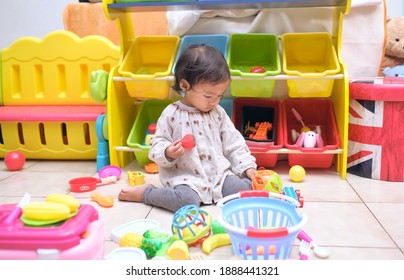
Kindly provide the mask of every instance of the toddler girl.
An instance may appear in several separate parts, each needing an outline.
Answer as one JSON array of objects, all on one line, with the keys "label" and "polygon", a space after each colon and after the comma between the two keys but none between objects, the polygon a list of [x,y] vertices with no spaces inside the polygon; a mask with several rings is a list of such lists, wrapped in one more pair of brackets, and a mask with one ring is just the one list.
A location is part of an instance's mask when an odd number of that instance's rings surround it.
[{"label": "toddler girl", "polygon": [[[225,111],[218,103],[225,93],[230,83],[230,75],[227,63],[220,51],[215,48],[203,44],[190,46],[178,59],[175,69],[175,81],[173,89],[183,94],[183,99],[173,102],[165,108],[158,120],[155,134],[152,140],[148,158],[158,164],[160,180],[164,187],[157,187],[150,184],[122,189],[117,199],[124,201],[142,202],[146,204],[166,209],[175,212],[181,207],[192,204],[197,206],[215,203],[223,197],[244,190],[251,189],[251,180],[256,173],[256,164],[242,135],[234,126],[231,120]],[[181,139],[188,134],[193,134],[195,142],[195,146],[189,150],[182,146]]]}]

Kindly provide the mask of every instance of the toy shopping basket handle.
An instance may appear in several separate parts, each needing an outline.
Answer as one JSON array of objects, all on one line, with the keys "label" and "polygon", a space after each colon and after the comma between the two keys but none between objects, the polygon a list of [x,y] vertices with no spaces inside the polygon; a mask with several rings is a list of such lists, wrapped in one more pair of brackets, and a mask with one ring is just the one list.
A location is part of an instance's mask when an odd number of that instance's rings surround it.
[{"label": "toy shopping basket handle", "polygon": [[294,198],[277,193],[272,192],[265,190],[248,190],[244,191],[241,191],[235,194],[227,196],[220,200],[217,204],[217,206],[222,207],[227,202],[231,200],[239,198],[256,197],[271,197],[276,198],[287,201],[291,203],[296,207],[300,207],[300,203],[296,200]]}]

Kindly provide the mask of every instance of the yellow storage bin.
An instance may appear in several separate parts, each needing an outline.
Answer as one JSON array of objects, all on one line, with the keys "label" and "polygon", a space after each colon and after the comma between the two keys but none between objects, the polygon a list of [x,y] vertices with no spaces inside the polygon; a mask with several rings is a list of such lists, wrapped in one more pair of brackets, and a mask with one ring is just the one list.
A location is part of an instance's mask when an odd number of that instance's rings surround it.
[{"label": "yellow storage bin", "polygon": [[167,98],[170,90],[170,83],[165,79],[156,79],[169,76],[174,62],[180,41],[180,37],[174,36],[138,36],[134,41],[118,70],[123,77],[131,78],[131,80],[125,82],[128,92],[131,97],[146,98]]},{"label": "yellow storage bin", "polygon": [[288,90],[289,97],[330,97],[334,83],[334,79],[324,79],[325,76],[340,73],[340,67],[337,55],[330,34],[325,32],[318,32],[316,33],[286,33],[281,36],[282,52],[283,72],[288,75],[301,77],[302,79],[287,80]]}]

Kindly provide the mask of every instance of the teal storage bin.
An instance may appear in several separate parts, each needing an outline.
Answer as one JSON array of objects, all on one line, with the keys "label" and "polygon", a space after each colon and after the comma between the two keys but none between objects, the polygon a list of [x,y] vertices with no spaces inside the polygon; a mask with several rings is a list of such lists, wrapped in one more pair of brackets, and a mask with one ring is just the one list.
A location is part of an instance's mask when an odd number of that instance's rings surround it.
[{"label": "teal storage bin", "polygon": [[222,98],[219,103],[219,104],[226,112],[230,119],[232,118],[233,104],[233,99],[227,98]]},{"label": "teal storage bin", "polygon": [[175,73],[175,67],[178,60],[181,54],[190,46],[194,44],[205,44],[216,48],[222,53],[225,58],[227,57],[229,36],[224,34],[203,34],[201,35],[187,35],[181,38],[180,46],[172,69],[172,73]]},{"label": "teal storage bin", "polygon": [[[272,97],[273,91],[275,86],[276,80],[272,79],[264,79],[265,77],[278,75],[281,71],[281,65],[280,61],[278,36],[266,33],[247,33],[245,34],[232,34],[229,38],[229,45],[227,61],[229,66],[232,79],[230,87],[231,95],[239,97]],[[249,73],[254,66],[262,66],[266,71],[262,73]],[[244,79],[237,79],[239,77]]]}]

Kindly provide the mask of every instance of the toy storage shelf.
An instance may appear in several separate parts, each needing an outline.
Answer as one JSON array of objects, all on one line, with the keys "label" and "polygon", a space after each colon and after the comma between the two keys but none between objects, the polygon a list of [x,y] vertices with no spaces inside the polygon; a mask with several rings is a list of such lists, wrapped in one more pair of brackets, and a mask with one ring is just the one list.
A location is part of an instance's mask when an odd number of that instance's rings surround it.
[{"label": "toy storage shelf", "polygon": [[[109,140],[110,160],[112,164],[124,167],[135,159],[134,152],[136,148],[128,147],[126,141],[138,112],[138,107],[134,105],[148,98],[138,98],[131,96],[125,86],[126,82],[136,82],[130,77],[123,77],[118,69],[129,52],[135,39],[134,28],[130,14],[140,12],[211,10],[246,9],[256,9],[323,8],[332,9],[334,15],[331,21],[332,27],[330,33],[333,45],[337,54],[340,71],[335,74],[324,75],[321,79],[328,80],[333,80],[332,93],[328,98],[331,102],[334,110],[340,145],[337,149],[324,151],[316,154],[335,154],[335,167],[341,178],[345,180],[347,165],[348,127],[349,85],[346,72],[346,68],[341,58],[341,44],[343,16],[349,12],[351,0],[260,0],[256,1],[248,0],[230,0],[170,1],[154,2],[146,1],[142,2],[123,0],[103,0],[104,11],[107,18],[111,20],[117,21],[121,39],[121,63],[110,71],[107,96],[108,134]],[[297,80],[308,81],[315,78],[288,75],[281,73],[277,75],[256,78],[262,80],[278,80],[282,81]],[[265,153],[274,154],[301,154],[301,150],[294,150],[285,148],[274,150],[269,150]],[[169,82],[173,80],[172,74],[152,79],[152,81],[165,81]],[[232,76],[232,80],[256,79]],[[316,152],[307,152],[311,155]]]},{"label": "toy storage shelf", "polygon": [[[232,76],[231,80],[284,80],[300,80],[307,79],[305,80],[314,79],[318,79],[316,78],[306,78],[297,76],[293,76],[281,74],[280,75],[261,77],[253,78],[255,77],[247,78],[246,78],[238,76]],[[344,75],[340,74],[337,74],[333,75],[329,75],[324,77],[323,79],[331,79],[335,80],[340,79],[344,79]],[[126,81],[132,81],[133,79],[129,77],[114,76],[113,79],[115,81],[125,82]],[[158,81],[164,80],[171,81],[175,80],[174,79],[174,76],[166,76],[164,77],[159,77],[152,79]]]},{"label": "toy storage shelf", "polygon": [[238,0],[234,1],[218,0],[204,0],[202,1],[177,1],[169,2],[171,1],[153,2],[130,2],[112,3],[108,5],[108,9],[112,10],[112,9],[124,12],[134,12],[157,11],[201,10],[216,10],[233,8],[231,9],[252,9],[275,8],[291,8],[314,7],[334,7],[338,6],[345,7],[348,0],[260,0],[256,1],[248,0]]}]

